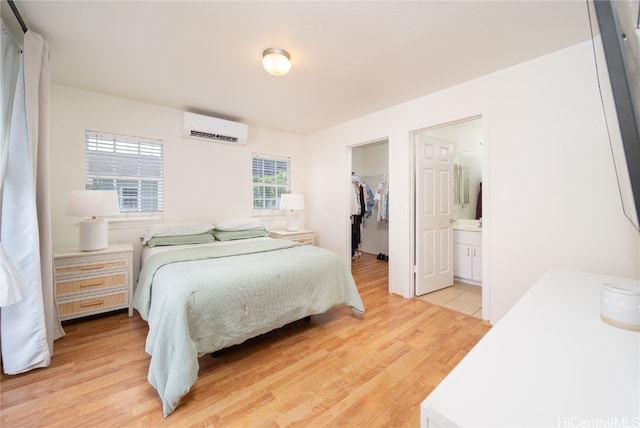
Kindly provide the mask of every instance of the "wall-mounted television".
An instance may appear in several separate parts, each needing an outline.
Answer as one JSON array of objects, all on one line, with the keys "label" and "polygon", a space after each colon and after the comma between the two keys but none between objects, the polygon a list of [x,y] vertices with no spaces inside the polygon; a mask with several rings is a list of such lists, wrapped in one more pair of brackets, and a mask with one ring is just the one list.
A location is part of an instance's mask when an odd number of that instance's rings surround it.
[{"label": "wall-mounted television", "polygon": [[589,6],[592,28],[594,50],[603,103],[609,136],[624,213],[640,232],[640,52],[640,0],[591,0]]}]

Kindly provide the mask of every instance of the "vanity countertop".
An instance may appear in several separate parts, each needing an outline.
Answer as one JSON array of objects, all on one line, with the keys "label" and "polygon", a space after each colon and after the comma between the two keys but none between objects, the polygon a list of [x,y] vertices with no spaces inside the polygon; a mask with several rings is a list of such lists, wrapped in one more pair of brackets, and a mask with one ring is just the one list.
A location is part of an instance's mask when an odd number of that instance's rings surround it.
[{"label": "vanity countertop", "polygon": [[453,230],[458,230],[476,232],[482,232],[482,228],[479,220],[467,219],[457,219],[453,226]]}]

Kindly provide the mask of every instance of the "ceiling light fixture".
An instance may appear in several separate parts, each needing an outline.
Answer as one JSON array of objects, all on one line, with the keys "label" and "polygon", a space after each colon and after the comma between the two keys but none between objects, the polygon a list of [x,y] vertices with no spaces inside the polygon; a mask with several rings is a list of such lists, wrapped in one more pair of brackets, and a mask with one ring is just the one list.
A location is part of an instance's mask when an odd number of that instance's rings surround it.
[{"label": "ceiling light fixture", "polygon": [[279,48],[268,48],[263,51],[263,58],[262,62],[263,66],[268,73],[275,76],[281,76],[287,74],[290,70],[291,67],[290,56],[288,52]]}]

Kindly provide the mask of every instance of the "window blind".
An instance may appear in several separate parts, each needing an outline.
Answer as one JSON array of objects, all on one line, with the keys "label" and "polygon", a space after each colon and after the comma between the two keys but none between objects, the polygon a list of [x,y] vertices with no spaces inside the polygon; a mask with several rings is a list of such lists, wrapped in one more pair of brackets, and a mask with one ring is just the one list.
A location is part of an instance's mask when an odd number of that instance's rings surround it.
[{"label": "window blind", "polygon": [[253,193],[253,210],[274,209],[279,209],[279,199],[282,194],[290,192],[290,158],[253,154],[252,161]]},{"label": "window blind", "polygon": [[144,212],[163,212],[163,144],[156,140],[86,131],[86,189],[105,190],[117,190],[120,209],[122,213]]}]

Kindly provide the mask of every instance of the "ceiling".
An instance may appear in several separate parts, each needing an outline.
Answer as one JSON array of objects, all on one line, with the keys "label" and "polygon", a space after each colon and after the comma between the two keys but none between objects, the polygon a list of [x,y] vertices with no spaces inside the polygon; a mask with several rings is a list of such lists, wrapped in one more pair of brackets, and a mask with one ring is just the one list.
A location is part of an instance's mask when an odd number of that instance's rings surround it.
[{"label": "ceiling", "polygon": [[[586,0],[524,1],[259,1],[37,1],[15,0],[16,5],[29,28],[43,36],[50,45],[51,82],[87,90],[242,122],[257,126],[306,135],[385,108],[426,95],[485,74],[576,44],[590,37]],[[291,55],[292,71],[281,78],[268,75],[261,67],[262,50],[271,47],[285,48]],[[15,34],[21,33],[7,2],[1,0],[2,18]]]}]

